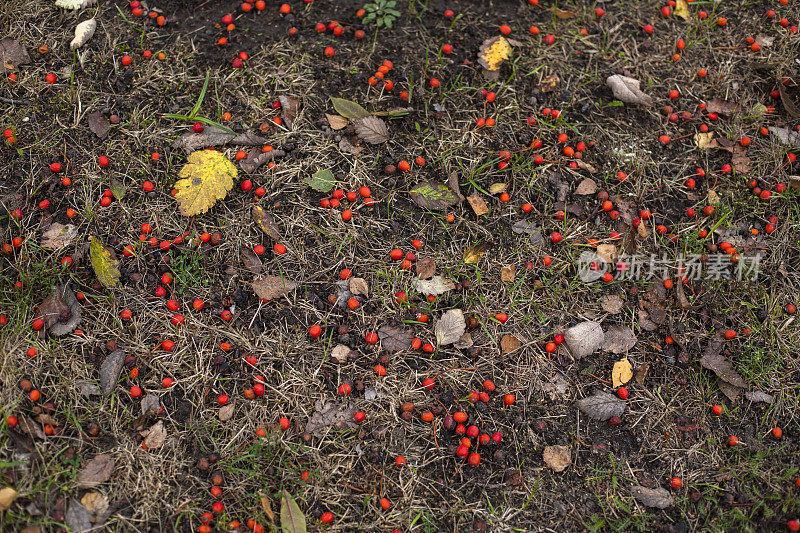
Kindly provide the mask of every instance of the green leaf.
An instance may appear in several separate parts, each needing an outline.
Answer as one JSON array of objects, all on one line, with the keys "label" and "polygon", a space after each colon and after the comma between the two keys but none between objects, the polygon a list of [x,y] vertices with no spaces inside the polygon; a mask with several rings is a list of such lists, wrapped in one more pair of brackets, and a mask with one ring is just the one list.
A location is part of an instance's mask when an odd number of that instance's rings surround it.
[{"label": "green leaf", "polygon": [[311,177],[305,179],[304,182],[316,191],[326,193],[333,189],[335,182],[335,178],[331,170],[326,169],[315,172]]},{"label": "green leaf", "polygon": [[330,97],[330,98],[335,109],[340,115],[351,120],[354,120],[370,116],[370,113],[357,103],[346,99]]},{"label": "green leaf", "polygon": [[117,266],[118,261],[97,237],[91,236],[90,259],[97,278],[106,288],[114,288],[118,283],[121,275]]},{"label": "green leaf", "polygon": [[281,495],[281,506],[280,513],[281,529],[283,533],[306,533],[306,519],[293,497],[284,489]]},{"label": "green leaf", "polygon": [[126,191],[125,186],[121,182],[116,179],[112,179],[110,185],[110,189],[114,197],[118,200],[124,198]]},{"label": "green leaf", "polygon": [[456,204],[460,202],[460,199],[452,189],[443,183],[438,183],[429,182],[418,185],[409,192],[412,199],[418,206],[435,210],[441,210]]}]

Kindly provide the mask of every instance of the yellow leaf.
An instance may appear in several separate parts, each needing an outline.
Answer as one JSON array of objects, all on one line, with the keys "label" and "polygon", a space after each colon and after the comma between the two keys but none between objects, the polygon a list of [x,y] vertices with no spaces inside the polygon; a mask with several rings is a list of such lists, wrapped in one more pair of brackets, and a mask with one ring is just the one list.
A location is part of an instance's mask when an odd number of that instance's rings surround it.
[{"label": "yellow leaf", "polygon": [[689,10],[688,3],[684,0],[676,0],[676,6],[674,9],[674,14],[679,17],[683,18],[683,19],[688,21],[691,17]]},{"label": "yellow leaf", "polygon": [[91,262],[97,278],[106,288],[114,288],[118,283],[121,275],[117,266],[118,262],[109,249],[108,250],[98,238],[91,236],[90,256]]},{"label": "yellow leaf", "polygon": [[0,491],[0,511],[5,511],[11,507],[11,505],[18,496],[18,492],[14,489],[10,487],[3,487]]},{"label": "yellow leaf", "polygon": [[502,192],[506,190],[508,184],[504,183],[494,183],[489,187],[489,192],[494,195]]},{"label": "yellow leaf", "polygon": [[192,216],[204,213],[210,209],[217,200],[225,198],[228,191],[232,188],[234,179],[237,175],[237,168],[222,154],[214,150],[198,150],[188,156],[187,163],[181,170],[179,174],[180,180],[174,185],[177,190],[175,197],[178,202],[181,213],[187,216]]},{"label": "yellow leaf", "polygon": [[613,387],[616,388],[626,383],[631,380],[633,376],[631,363],[629,362],[627,358],[623,358],[623,359],[615,363],[612,372],[612,383]]},{"label": "yellow leaf", "polygon": [[479,64],[486,69],[490,71],[499,70],[503,62],[511,57],[512,53],[512,48],[508,40],[501,36],[497,36],[484,41],[479,50]]},{"label": "yellow leaf", "polygon": [[485,254],[493,245],[493,243],[487,241],[474,245],[465,251],[463,255],[463,259],[464,263],[469,264],[474,264],[478,262],[484,253]]},{"label": "yellow leaf", "polygon": [[698,131],[694,137],[695,143],[701,150],[707,148],[711,142],[713,138],[713,133],[709,132],[703,133]]}]

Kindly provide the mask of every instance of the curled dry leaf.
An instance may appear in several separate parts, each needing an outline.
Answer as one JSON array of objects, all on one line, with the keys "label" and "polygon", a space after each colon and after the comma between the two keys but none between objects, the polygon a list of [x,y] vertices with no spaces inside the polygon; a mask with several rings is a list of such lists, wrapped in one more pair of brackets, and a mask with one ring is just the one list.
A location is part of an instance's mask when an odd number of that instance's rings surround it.
[{"label": "curled dry leaf", "polygon": [[515,279],[516,266],[512,264],[510,265],[505,265],[501,267],[500,274],[501,282],[513,282]]},{"label": "curled dry leaf", "polygon": [[674,502],[674,500],[670,493],[665,489],[660,487],[655,489],[648,488],[637,485],[632,487],[631,488],[631,494],[637,501],[643,505],[660,509],[664,509],[670,507]]},{"label": "curled dry leaf", "polygon": [[78,475],[78,488],[93,488],[107,481],[111,476],[114,470],[115,462],[112,456],[108,454],[101,454],[96,456],[81,469]]},{"label": "curled dry leaf", "polygon": [[88,42],[94,34],[96,29],[96,22],[95,17],[80,23],[75,28],[74,37],[70,44],[70,49],[75,49],[79,48]]},{"label": "curled dry leaf", "polygon": [[591,195],[597,193],[597,184],[592,178],[586,178],[580,182],[575,191],[575,194],[580,195]]},{"label": "curled dry leaf", "polygon": [[451,279],[438,275],[428,279],[417,279],[413,281],[413,288],[417,291],[427,295],[439,295],[451,290],[455,289],[455,284]]},{"label": "curled dry leaf", "polygon": [[602,350],[618,354],[626,353],[636,345],[637,338],[630,327],[624,326],[613,325],[604,331],[604,340],[602,344]]},{"label": "curled dry leaf", "polygon": [[592,165],[582,159],[575,160],[575,161],[578,166],[578,167],[591,173],[594,174],[598,172],[598,169],[596,168]]},{"label": "curled dry leaf", "polygon": [[256,224],[263,232],[276,241],[280,240],[281,236],[278,230],[278,228],[272,216],[260,206],[254,206],[251,212],[251,217]]},{"label": "curled dry leaf", "polygon": [[99,139],[105,139],[110,131],[111,127],[109,122],[102,113],[95,111],[87,116],[89,128]]},{"label": "curled dry leaf", "polygon": [[121,350],[117,350],[107,355],[100,367],[100,382],[103,395],[107,395],[115,388],[125,361],[125,353]]},{"label": "curled dry leaf", "polygon": [[565,341],[570,351],[575,358],[579,359],[594,352],[603,344],[604,338],[604,334],[601,326],[598,322],[590,321],[577,324],[564,332]]},{"label": "curled dry leaf", "polygon": [[298,287],[298,284],[286,278],[269,275],[253,281],[252,286],[257,296],[263,300],[273,300],[284,296]]},{"label": "curled dry leaf", "polygon": [[500,345],[503,353],[512,353],[518,350],[521,346],[521,341],[513,335],[504,335],[501,339]]},{"label": "curled dry leaf", "polygon": [[438,345],[445,345],[452,344],[459,340],[466,330],[466,325],[463,312],[459,309],[450,309],[442,315],[442,317],[436,322],[434,330]]},{"label": "curled dry leaf", "polygon": [[596,391],[593,395],[577,401],[577,406],[584,414],[593,419],[601,421],[607,421],[613,416],[621,416],[624,412],[626,408],[626,403],[616,396],[606,392],[600,391]]},{"label": "curled dry leaf", "polygon": [[480,216],[489,212],[490,210],[488,204],[478,192],[476,192],[471,195],[467,197],[467,199],[476,216]]},{"label": "curled dry leaf", "polygon": [[737,103],[724,100],[718,98],[714,98],[707,103],[706,111],[710,113],[715,113],[727,115],[730,115],[741,110],[741,106]]},{"label": "curled dry leaf", "polygon": [[630,381],[633,377],[632,366],[627,358],[623,358],[623,359],[615,363],[612,370],[612,386],[616,388]]},{"label": "curled dry leaf", "polygon": [[337,344],[331,352],[331,359],[335,362],[341,364],[346,363],[352,351],[348,346],[341,344]]},{"label": "curled dry leaf", "polygon": [[144,439],[141,445],[142,449],[149,450],[156,449],[164,445],[166,441],[167,433],[166,429],[162,420],[159,420],[152,426],[150,428],[140,432],[140,434]]},{"label": "curled dry leaf", "polygon": [[349,289],[352,295],[358,295],[367,297],[369,292],[368,283],[364,278],[354,277],[349,279]]},{"label": "curled dry leaf", "polygon": [[561,472],[567,468],[571,463],[571,450],[569,447],[560,445],[554,445],[552,446],[546,446],[543,451],[543,459],[545,463],[549,467],[556,472]]},{"label": "curled dry leaf", "polygon": [[385,122],[380,118],[373,116],[369,116],[354,120],[354,125],[357,136],[370,144],[380,144],[388,141],[389,137],[389,132]]},{"label": "curled dry leaf", "polygon": [[652,104],[652,98],[641,91],[639,87],[640,83],[639,80],[620,75],[613,75],[607,78],[606,83],[611,88],[615,98],[625,103],[648,105]]},{"label": "curled dry leaf", "polygon": [[436,272],[437,266],[434,260],[430,257],[426,257],[416,262],[415,268],[418,278],[423,279],[428,279],[432,277]]},{"label": "curled dry leaf", "polygon": [[338,130],[342,129],[348,125],[348,119],[339,115],[334,115],[325,113],[329,126],[334,130]]},{"label": "curled dry leaf", "polygon": [[300,100],[299,98],[291,95],[280,95],[279,100],[281,104],[281,111],[283,119],[286,124],[287,128],[292,129],[295,120],[299,112]]},{"label": "curled dry leaf", "polygon": [[494,246],[494,243],[490,241],[484,241],[476,244],[467,249],[463,254],[462,258],[465,264],[474,264],[478,262],[482,256]]},{"label": "curled dry leaf", "polygon": [[216,126],[209,126],[201,133],[195,133],[191,132],[183,134],[172,144],[173,148],[178,148],[183,149],[188,154],[204,148],[220,146],[231,144],[242,146],[262,146],[268,143],[268,139],[249,133],[236,134],[230,130],[221,128]]},{"label": "curled dry leaf", "polygon": [[382,348],[390,352],[395,352],[408,349],[411,345],[413,338],[413,334],[400,326],[385,324],[378,328],[377,332],[381,343]]},{"label": "curled dry leaf", "polygon": [[286,156],[286,151],[279,149],[275,149],[265,152],[260,148],[253,148],[248,152],[247,157],[239,162],[239,164],[242,170],[248,173],[252,173],[265,163],[276,158]]}]

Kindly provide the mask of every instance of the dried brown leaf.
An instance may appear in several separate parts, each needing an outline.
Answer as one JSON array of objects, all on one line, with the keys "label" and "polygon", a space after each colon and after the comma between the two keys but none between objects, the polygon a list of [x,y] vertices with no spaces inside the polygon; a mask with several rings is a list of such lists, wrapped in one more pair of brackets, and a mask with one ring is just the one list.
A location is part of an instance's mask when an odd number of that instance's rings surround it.
[{"label": "dried brown leaf", "polygon": [[290,95],[280,95],[279,100],[281,104],[281,110],[282,116],[287,128],[291,130],[299,111],[300,102],[300,98]]},{"label": "dried brown leaf", "polygon": [[737,103],[717,98],[715,98],[708,102],[706,110],[709,113],[717,113],[719,114],[730,115],[741,110],[741,106]]},{"label": "dried brown leaf", "polygon": [[559,7],[553,7],[552,10],[555,16],[560,19],[565,20],[570,19],[576,16],[576,13],[574,12],[558,8]]},{"label": "dried brown leaf", "polygon": [[349,428],[356,428],[358,426],[353,417],[356,410],[355,406],[340,405],[330,402],[324,402],[318,399],[315,404],[315,408],[306,425],[305,429],[307,432],[317,436],[321,435],[323,431],[330,427],[341,430]]},{"label": "dried brown leaf", "polygon": [[742,376],[735,371],[732,364],[722,355],[723,342],[718,339],[711,339],[708,345],[700,359],[701,366],[712,371],[722,380],[740,389],[746,389],[747,386]]},{"label": "dried brown leaf", "polygon": [[506,354],[516,352],[521,346],[521,341],[513,335],[504,335],[501,339],[500,343],[502,352]]},{"label": "dried brown leaf", "polygon": [[334,130],[339,130],[345,128],[349,122],[348,119],[339,115],[336,115],[325,113],[329,126]]},{"label": "dried brown leaf", "polygon": [[613,325],[608,327],[604,332],[604,340],[602,346],[602,350],[611,352],[617,354],[621,354],[626,353],[636,345],[637,338],[630,327],[624,326]]},{"label": "dried brown leaf", "polygon": [[8,70],[15,70],[19,66],[25,64],[30,63],[30,58],[25,48],[17,40],[10,38],[3,38],[0,42],[0,72]]},{"label": "dried brown leaf", "polygon": [[471,195],[467,197],[469,203],[476,215],[476,216],[480,216],[489,212],[490,209],[487,203],[479,193],[477,191]]},{"label": "dried brown leaf", "polygon": [[109,122],[101,112],[93,112],[87,116],[89,128],[98,138],[105,139],[110,131],[111,127]]},{"label": "dried brown leaf", "polygon": [[109,509],[109,501],[106,496],[98,492],[87,492],[81,499],[81,503],[91,515],[91,521],[95,523],[99,522],[101,518]]},{"label": "dried brown leaf", "polygon": [[449,291],[455,289],[455,283],[448,278],[438,275],[428,279],[415,279],[412,284],[415,290],[426,295],[439,295]]},{"label": "dried brown leaf", "polygon": [[606,392],[596,391],[593,395],[577,401],[577,406],[584,414],[593,419],[603,421],[607,421],[613,416],[621,416],[624,412],[626,408],[626,403],[615,395]]},{"label": "dried brown leaf", "polygon": [[382,348],[390,352],[395,352],[410,349],[413,338],[413,334],[400,326],[384,324],[379,327],[377,332],[381,343]]},{"label": "dried brown leaf", "polygon": [[331,354],[331,360],[337,363],[342,364],[346,363],[352,351],[348,346],[342,344],[338,344],[332,349]]},{"label": "dried brown leaf", "polygon": [[427,257],[417,261],[415,267],[418,278],[423,279],[428,279],[432,277],[436,272],[437,266],[433,258]]},{"label": "dried brown leaf", "polygon": [[549,467],[556,472],[561,472],[567,468],[571,463],[571,450],[569,447],[560,445],[553,445],[551,446],[546,446],[543,451],[543,459],[545,463]]},{"label": "dried brown leaf", "polygon": [[594,352],[603,344],[604,338],[604,334],[601,325],[597,322],[591,321],[587,321],[578,324],[570,328],[564,332],[565,341],[572,355],[577,359],[584,357]]},{"label": "dried brown leaf", "polygon": [[617,314],[621,312],[624,306],[624,302],[620,296],[616,295],[605,295],[600,298],[600,303],[603,310],[609,313],[613,314]]},{"label": "dried brown leaf", "polygon": [[759,402],[763,403],[772,404],[774,400],[773,396],[762,391],[746,391],[745,394],[746,399],[752,402]]},{"label": "dried brown leaf", "polygon": [[244,172],[252,173],[265,163],[276,158],[286,156],[285,150],[275,149],[265,152],[260,148],[254,148],[247,152],[247,157],[239,162],[239,165]]},{"label": "dried brown leaf", "polygon": [[220,421],[224,422],[230,420],[234,416],[235,412],[235,404],[229,403],[220,408],[218,413],[218,417]]},{"label": "dried brown leaf", "polygon": [[672,495],[665,489],[660,487],[655,489],[648,488],[637,485],[632,487],[631,488],[631,494],[637,501],[643,505],[660,509],[664,509],[670,507],[674,502]]},{"label": "dried brown leaf", "polygon": [[266,234],[276,241],[280,240],[281,236],[272,216],[260,206],[254,206],[251,212],[251,217],[259,228]]},{"label": "dried brown leaf", "polygon": [[502,282],[513,282],[515,279],[516,266],[512,264],[510,265],[505,265],[501,268],[500,273],[500,277]]},{"label": "dried brown leaf", "polygon": [[68,505],[65,515],[64,520],[68,528],[71,533],[82,533],[87,532],[92,529],[91,516],[88,510],[78,501],[74,499],[70,499]]},{"label": "dried brown leaf", "polygon": [[366,297],[368,296],[369,290],[367,281],[363,278],[358,277],[354,277],[350,279],[349,289],[352,295],[358,295]]},{"label": "dried brown leaf", "polygon": [[592,165],[582,159],[576,159],[575,161],[579,168],[586,170],[591,173],[593,174],[598,172],[598,169],[596,168]]},{"label": "dried brown leaf", "polygon": [[269,275],[253,281],[252,285],[254,290],[258,297],[264,300],[271,300],[283,297],[298,287],[297,283],[286,278]]},{"label": "dried brown leaf", "polygon": [[434,330],[438,345],[443,345],[452,344],[459,340],[466,330],[466,325],[463,312],[459,309],[450,309],[442,315],[442,317],[436,322]]},{"label": "dried brown leaf", "polygon": [[358,137],[371,144],[380,144],[388,141],[389,137],[389,132],[385,122],[380,118],[373,116],[369,116],[354,120],[355,131]]},{"label": "dried brown leaf", "polygon": [[260,274],[263,267],[263,263],[256,253],[250,248],[246,246],[240,247],[240,257],[246,269],[255,274]]},{"label": "dried brown leaf", "polygon": [[142,448],[146,450],[151,450],[159,448],[166,442],[167,432],[162,420],[159,420],[152,426],[150,428],[140,432],[140,434],[144,439],[141,445]]},{"label": "dried brown leaf", "polygon": [[100,367],[100,382],[103,395],[107,395],[115,388],[125,361],[125,353],[119,349],[107,355]]},{"label": "dried brown leaf", "polygon": [[108,454],[101,454],[96,456],[83,467],[78,475],[78,488],[93,488],[107,481],[111,476],[115,467],[115,462],[113,457]]}]

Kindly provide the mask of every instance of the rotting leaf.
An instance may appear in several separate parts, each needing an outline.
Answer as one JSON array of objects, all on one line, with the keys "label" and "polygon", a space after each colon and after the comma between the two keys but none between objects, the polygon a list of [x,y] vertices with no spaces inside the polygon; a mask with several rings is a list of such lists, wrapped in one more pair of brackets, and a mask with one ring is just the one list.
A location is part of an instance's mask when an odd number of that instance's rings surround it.
[{"label": "rotting leaf", "polygon": [[609,393],[598,390],[591,396],[578,400],[577,406],[584,414],[593,419],[601,421],[606,421],[615,416],[621,416],[624,412],[626,408],[626,403],[616,396]]},{"label": "rotting leaf", "polygon": [[293,497],[284,489],[281,495],[281,508],[280,512],[281,526],[282,533],[306,533],[306,519]]},{"label": "rotting leaf", "polygon": [[369,116],[354,120],[354,125],[357,136],[370,144],[380,144],[388,141],[389,137],[389,132],[385,122],[380,118],[373,116]]},{"label": "rotting leaf", "polygon": [[716,113],[726,115],[730,115],[741,110],[741,107],[738,103],[732,102],[718,98],[715,98],[707,102],[706,112],[711,113]]},{"label": "rotting leaf", "polygon": [[791,131],[786,128],[780,128],[773,126],[768,126],[768,130],[773,134],[785,145],[792,147],[800,147],[800,133]]},{"label": "rotting leaf", "polygon": [[181,148],[188,154],[192,153],[197,150],[204,148],[220,146],[231,144],[242,146],[262,146],[268,143],[268,139],[251,133],[245,133],[237,134],[229,130],[214,126],[209,126],[201,133],[187,132],[174,141],[172,145],[173,148]]},{"label": "rotting leaf", "polygon": [[252,249],[246,246],[240,247],[240,256],[245,268],[254,274],[260,274],[264,265],[261,260]]},{"label": "rotting leaf", "polygon": [[339,149],[343,152],[348,154],[355,155],[359,154],[360,152],[364,150],[364,146],[354,146],[346,137],[342,137],[339,143]]},{"label": "rotting leaf", "polygon": [[688,4],[686,0],[676,0],[676,4],[674,10],[675,16],[679,17],[686,21],[687,21],[691,18],[691,14],[689,10]]},{"label": "rotting leaf", "polygon": [[569,387],[569,383],[564,375],[560,372],[555,372],[555,375],[549,378],[545,382],[537,378],[535,384],[536,389],[548,394],[551,400],[555,401],[566,393]]},{"label": "rotting leaf", "polygon": [[621,312],[623,308],[624,302],[620,296],[616,295],[605,295],[600,298],[600,303],[603,310],[609,313],[613,314],[617,314]]},{"label": "rotting leaf", "polygon": [[66,284],[62,286],[56,286],[53,291],[39,306],[36,318],[41,318],[44,322],[48,332],[55,337],[59,337],[71,333],[77,326],[80,322],[82,317],[82,310],[72,290]]},{"label": "rotting leaf", "polygon": [[111,127],[109,122],[102,113],[96,111],[88,115],[87,118],[89,129],[100,139],[104,139],[107,137]]},{"label": "rotting leaf", "polygon": [[332,190],[335,184],[335,178],[333,172],[327,168],[316,172],[312,175],[304,180],[305,183],[318,192],[326,193]]},{"label": "rotting leaf", "polygon": [[125,359],[125,353],[119,349],[107,355],[100,367],[100,382],[102,391],[104,395],[108,395],[115,387],[118,381]]},{"label": "rotting leaf", "polygon": [[455,283],[450,279],[440,275],[427,279],[415,279],[412,284],[415,290],[424,294],[437,296],[451,290],[455,289]]},{"label": "rotting leaf", "polygon": [[298,283],[283,277],[269,275],[253,281],[252,285],[255,292],[258,297],[263,300],[273,300],[284,296],[298,287]]},{"label": "rotting leaf", "polygon": [[425,182],[414,187],[409,193],[412,199],[418,206],[434,210],[441,210],[452,206],[460,202],[460,198],[455,193],[449,186],[441,183]]},{"label": "rotting leaf", "polygon": [[612,75],[607,78],[606,83],[612,90],[615,98],[625,103],[649,105],[652,104],[652,98],[640,90],[640,82],[636,79],[620,75]]},{"label": "rotting leaf", "polygon": [[283,119],[288,129],[292,129],[295,120],[299,112],[300,100],[299,98],[291,95],[280,95],[279,100],[281,104],[281,111]]},{"label": "rotting leaf", "polygon": [[750,167],[751,161],[747,154],[747,149],[741,146],[736,146],[732,156],[731,163],[737,172],[742,174],[746,174],[750,171]]},{"label": "rotting leaf", "polygon": [[632,365],[627,358],[623,358],[623,359],[615,363],[612,370],[612,387],[617,388],[633,379]]},{"label": "rotting leaf", "polygon": [[445,345],[452,344],[461,338],[466,330],[466,325],[463,312],[459,309],[450,309],[442,315],[442,317],[436,322],[434,330],[438,345]]},{"label": "rotting leaf", "polygon": [[559,76],[555,73],[554,73],[547,76],[543,79],[541,84],[540,89],[543,93],[554,91],[558,86],[560,82]]},{"label": "rotting leaf", "polygon": [[153,393],[149,393],[143,397],[140,405],[142,416],[148,417],[149,416],[156,416],[160,413],[161,409],[160,399],[159,396]]},{"label": "rotting leaf", "polygon": [[521,346],[521,341],[513,335],[504,335],[501,339],[500,345],[501,349],[504,354],[512,353],[518,350]]},{"label": "rotting leaf", "polygon": [[792,116],[796,118],[800,118],[800,109],[792,100],[785,87],[783,83],[779,80],[777,84],[779,89],[780,96],[785,110]]},{"label": "rotting leaf", "polygon": [[430,257],[426,257],[416,262],[415,268],[418,278],[423,279],[428,279],[432,277],[436,272],[437,266],[434,260]]},{"label": "rotting leaf", "polygon": [[476,192],[471,195],[467,197],[468,202],[475,213],[477,217],[487,213],[491,210],[490,209],[487,203],[479,193]]},{"label": "rotting leaf", "polygon": [[342,129],[348,125],[348,119],[342,116],[325,113],[329,126],[334,130],[338,130]]},{"label": "rotting leaf", "polygon": [[636,345],[637,338],[630,327],[624,326],[613,325],[608,327],[604,332],[604,340],[601,347],[603,351],[608,351],[617,354],[626,353]]},{"label": "rotting leaf", "polygon": [[377,332],[381,343],[381,347],[390,352],[395,352],[408,349],[411,345],[413,338],[413,334],[402,327],[388,324],[384,324],[378,328]]},{"label": "rotting leaf", "polygon": [[462,258],[465,264],[476,264],[484,254],[494,246],[494,243],[490,241],[483,241],[472,246],[464,252]]},{"label": "rotting leaf", "polygon": [[700,364],[705,368],[713,371],[719,378],[736,387],[742,389],[748,388],[742,376],[735,371],[732,364],[727,360],[721,352],[723,347],[722,341],[718,339],[711,339],[708,345],[700,359]]},{"label": "rotting leaf", "polygon": [[105,247],[101,241],[96,236],[91,236],[90,259],[97,278],[105,287],[110,288],[116,287],[119,282],[121,275],[118,266],[118,262],[111,250]]},{"label": "rotting leaf", "polygon": [[236,167],[221,153],[215,150],[201,150],[191,153],[187,158],[187,162],[179,173],[180,180],[175,183],[176,192],[175,197],[179,205],[180,212],[185,216],[192,216],[205,213],[219,200],[224,198],[233,186],[233,181],[238,172]]},{"label": "rotting leaf", "polygon": [[567,468],[571,463],[571,450],[569,447],[560,445],[553,445],[551,446],[546,446],[543,451],[543,459],[545,463],[549,467],[556,472],[561,472]]},{"label": "rotting leaf", "polygon": [[340,98],[331,97],[330,99],[338,114],[350,120],[355,120],[370,116],[371,114],[356,102]]},{"label": "rotting leaf", "polygon": [[15,70],[19,66],[25,64],[30,63],[30,58],[25,47],[20,44],[17,40],[10,38],[4,38],[0,40],[0,67],[0,71],[11,70]]},{"label": "rotting leaf", "polygon": [[497,36],[486,39],[479,47],[478,62],[482,67],[488,71],[495,71],[499,70],[503,62],[509,59],[512,54],[512,48],[508,40],[501,36]]},{"label": "rotting leaf", "polygon": [[70,499],[68,505],[65,515],[64,520],[68,528],[71,533],[80,533],[87,532],[92,529],[91,516],[89,512],[78,500]]},{"label": "rotting leaf", "polygon": [[354,277],[349,279],[349,289],[352,295],[358,295],[367,297],[369,292],[368,283],[364,278]]},{"label": "rotting leaf", "polygon": [[319,437],[326,428],[333,427],[339,430],[356,428],[359,425],[354,421],[353,416],[356,411],[355,407],[343,405],[338,405],[332,402],[324,402],[321,400],[317,400],[314,411],[306,424],[305,431]]},{"label": "rotting leaf", "polygon": [[166,429],[162,420],[159,420],[152,426],[150,428],[140,432],[140,434],[144,439],[141,445],[142,449],[149,450],[156,449],[164,445],[166,441],[167,433]]},{"label": "rotting leaf", "polygon": [[631,486],[631,495],[640,503],[648,507],[663,509],[670,507],[674,502],[674,500],[670,493],[665,489],[660,487],[655,489],[647,488],[639,485]]},{"label": "rotting leaf", "polygon": [[746,391],[744,394],[746,399],[752,402],[759,402],[763,403],[772,404],[774,400],[773,396],[769,394],[762,391]]},{"label": "rotting leaf", "polygon": [[77,482],[79,488],[83,489],[95,487],[107,481],[111,476],[114,470],[115,462],[112,456],[108,454],[99,454],[86,464],[79,472]]},{"label": "rotting leaf", "polygon": [[466,332],[452,345],[458,349],[466,349],[472,347],[474,344],[474,342],[470,333],[471,332]]},{"label": "rotting leaf", "polygon": [[252,219],[256,222],[256,224],[263,232],[276,241],[280,240],[281,236],[271,215],[260,206],[257,205],[252,208],[251,215]]}]

